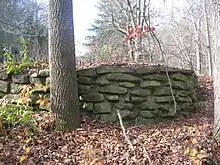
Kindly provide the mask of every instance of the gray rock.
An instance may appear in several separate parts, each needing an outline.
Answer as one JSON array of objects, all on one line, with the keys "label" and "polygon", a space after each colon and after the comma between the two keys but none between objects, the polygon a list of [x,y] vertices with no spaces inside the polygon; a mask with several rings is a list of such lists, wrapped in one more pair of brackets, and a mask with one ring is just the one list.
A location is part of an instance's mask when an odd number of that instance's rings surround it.
[{"label": "gray rock", "polygon": [[12,83],[11,84],[11,88],[10,92],[13,94],[19,94],[20,93],[20,89],[24,86],[23,85]]},{"label": "gray rock", "polygon": [[49,77],[50,73],[50,70],[48,69],[41,69],[43,70],[39,70],[39,72],[38,76],[43,77]]},{"label": "gray rock", "polygon": [[103,66],[96,68],[96,70],[97,74],[101,74],[114,73],[133,73],[134,71],[134,70],[128,67],[124,67],[112,66]]},{"label": "gray rock", "polygon": [[83,101],[88,102],[100,102],[104,101],[104,97],[103,94],[97,93],[89,93],[91,94],[86,94],[82,95],[82,97]]},{"label": "gray rock", "polygon": [[143,110],[157,110],[159,106],[157,106],[159,105],[155,102],[154,97],[149,97],[146,99],[148,100],[138,105],[139,108]]},{"label": "gray rock", "polygon": [[117,108],[122,110],[127,109],[131,110],[133,108],[133,104],[129,103],[119,102],[114,105],[116,108]]},{"label": "gray rock", "polygon": [[142,78],[145,80],[150,80],[163,81],[168,81],[168,77],[165,75],[161,75],[156,74],[152,75],[147,75]]},{"label": "gray rock", "polygon": [[112,113],[110,114],[101,114],[100,116],[100,120],[101,120],[108,123],[113,123],[117,121],[118,119],[118,117],[116,113]]},{"label": "gray rock", "polygon": [[[171,81],[172,88],[175,89],[187,89],[186,83],[181,81]],[[164,85],[169,86],[170,86],[168,82]]]},{"label": "gray rock", "polygon": [[145,89],[135,89],[137,90],[133,90],[129,93],[136,96],[140,96],[144,97],[145,96],[149,96],[151,94],[151,90]]},{"label": "gray rock", "polygon": [[12,79],[13,83],[22,84],[26,84],[30,83],[29,76],[28,74],[14,74],[16,75],[12,75]]},{"label": "gray rock", "polygon": [[140,87],[143,88],[150,88],[157,87],[161,86],[161,83],[159,81],[155,81],[151,80],[153,81],[143,81],[140,83]]},{"label": "gray rock", "polygon": [[0,80],[7,80],[9,76],[8,75],[5,71],[0,71]]},{"label": "gray rock", "polygon": [[119,86],[128,88],[132,88],[135,87],[136,84],[131,82],[121,82],[120,81]]},{"label": "gray rock", "polygon": [[78,79],[78,83],[80,84],[91,85],[92,84],[92,80],[91,77],[85,77],[79,76]]},{"label": "gray rock", "polygon": [[7,93],[11,92],[10,91],[10,83],[2,80],[0,80],[0,92]]},{"label": "gray rock", "polygon": [[115,81],[128,82],[137,82],[141,80],[139,78],[128,74],[122,73],[115,73],[113,74],[109,74],[107,75],[107,79],[111,81]]},{"label": "gray rock", "polygon": [[154,118],[152,118],[148,119],[150,118],[146,119],[148,118],[144,118],[140,116],[138,116],[137,120],[137,124],[140,125],[145,125],[147,124],[151,125],[156,124],[156,122]]},{"label": "gray rock", "polygon": [[172,102],[173,100],[172,96],[162,96],[160,97],[154,97],[156,98],[156,102],[161,103],[168,102]]},{"label": "gray rock", "polygon": [[148,67],[138,68],[136,69],[136,73],[142,75],[152,74],[159,73],[157,72],[161,69],[157,67],[148,66],[150,67],[146,66]]},{"label": "gray rock", "polygon": [[97,78],[96,83],[97,84],[101,86],[108,85],[109,85],[112,83],[106,79],[106,76],[101,76]]},{"label": "gray rock", "polygon": [[95,69],[96,68],[86,68],[88,69],[83,69],[77,70],[77,75],[80,76],[92,77],[96,77],[97,75]]},{"label": "gray rock", "polygon": [[127,93],[127,88],[121,87],[115,84],[110,84],[112,85],[109,85],[102,87],[99,88],[99,92],[103,93],[112,94],[123,94]]},{"label": "gray rock", "polygon": [[183,102],[192,102],[192,100],[189,96],[185,97],[178,96],[177,98],[176,96],[176,101]]},{"label": "gray rock", "polygon": [[131,96],[130,101],[131,99],[131,102],[135,103],[139,103],[143,102],[147,100],[147,97],[143,97]]},{"label": "gray rock", "polygon": [[46,77],[34,77],[30,76],[30,83],[33,84],[40,84],[45,85],[46,83]]},{"label": "gray rock", "polygon": [[106,99],[110,101],[118,101],[119,100],[119,96],[117,95],[105,95]]},{"label": "gray rock", "polygon": [[[163,87],[156,88],[153,93],[155,96],[171,96],[171,91],[170,87],[165,86],[161,86]],[[178,92],[177,91],[173,89],[173,93],[174,95]]]},{"label": "gray rock", "polygon": [[20,94],[6,94],[4,97],[5,100],[8,100],[12,103],[18,103],[16,102],[19,98],[20,100]]},{"label": "gray rock", "polygon": [[80,95],[83,94],[88,94],[91,90],[90,91],[90,86],[82,85],[78,85],[78,92]]},{"label": "gray rock", "polygon": [[142,117],[147,118],[152,118],[156,116],[153,112],[152,114],[152,111],[141,111],[140,114]]},{"label": "gray rock", "polygon": [[95,104],[95,111],[100,114],[105,113],[109,113],[110,115],[111,111],[111,106],[109,102],[105,101],[106,102],[96,103]]},{"label": "gray rock", "polygon": [[170,78],[174,80],[180,81],[184,81],[184,82],[188,80],[188,77],[187,76],[180,73],[177,73],[170,76]]}]

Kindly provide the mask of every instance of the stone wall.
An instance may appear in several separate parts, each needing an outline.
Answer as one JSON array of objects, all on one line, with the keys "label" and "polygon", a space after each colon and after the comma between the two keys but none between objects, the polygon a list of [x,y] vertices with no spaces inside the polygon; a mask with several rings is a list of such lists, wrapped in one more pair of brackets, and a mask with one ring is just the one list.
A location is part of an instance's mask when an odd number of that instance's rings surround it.
[{"label": "stone wall", "polygon": [[[157,66],[144,66],[140,67],[124,66],[100,66],[95,68],[79,69],[77,72],[78,81],[79,97],[81,104],[81,111],[86,114],[94,118],[113,123],[118,122],[117,112],[118,109],[125,124],[152,124],[160,122],[185,113],[192,112],[195,110],[197,79],[193,71],[187,70],[180,70],[176,68],[168,68],[174,96],[177,103],[177,110],[175,113],[174,108],[173,99],[171,94],[170,85],[164,68]],[[12,98],[19,94],[18,87],[22,84],[27,84],[29,83],[34,84],[39,83],[45,85],[49,83],[49,72],[48,69],[24,75],[15,75],[11,77],[3,72],[0,72],[0,86],[1,96],[6,95],[7,98]],[[50,92],[45,90],[36,90],[36,94],[40,92],[45,93]]]}]

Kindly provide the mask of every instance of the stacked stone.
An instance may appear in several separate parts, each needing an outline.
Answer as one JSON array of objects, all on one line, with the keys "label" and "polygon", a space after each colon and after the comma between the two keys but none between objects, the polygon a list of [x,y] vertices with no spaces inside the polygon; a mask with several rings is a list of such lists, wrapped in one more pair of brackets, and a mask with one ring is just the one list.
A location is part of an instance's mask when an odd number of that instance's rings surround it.
[{"label": "stacked stone", "polygon": [[[23,86],[23,85],[34,84],[38,84],[45,85],[49,84],[49,70],[47,69],[43,69],[38,72],[35,72],[31,74],[25,73],[24,75],[23,73],[12,75],[8,75],[5,71],[1,71],[0,74],[0,98],[4,98],[10,101],[17,100],[21,97],[20,93]],[[37,89],[35,92],[34,90],[31,96],[32,100],[31,101],[31,105],[36,105],[36,101],[39,95],[39,94],[43,94],[47,96],[49,99],[49,90],[45,91],[42,89]]]},{"label": "stacked stone", "polygon": [[[79,69],[77,72],[79,97],[81,104],[81,113],[84,113],[94,118],[102,120],[106,122],[117,123],[118,121],[117,111],[119,111],[125,125],[126,124],[153,124],[163,121],[170,120],[170,117],[176,117],[181,114],[192,112],[195,110],[197,83],[197,79],[193,71],[187,70],[181,70],[174,68],[168,68],[168,71],[172,88],[172,93],[171,93],[170,84],[166,73],[165,68],[157,66],[130,67],[122,66],[100,66],[95,68]],[[5,97],[10,100],[14,99],[15,100],[20,97],[20,88],[25,84],[40,84],[48,86],[49,84],[49,69],[44,69],[28,74],[8,75],[4,72],[0,72],[0,97],[6,96]],[[36,89],[32,94],[32,105],[35,105],[37,97],[41,94],[46,95],[49,99],[49,90],[42,89]],[[173,93],[177,104],[175,112],[172,94]]]},{"label": "stacked stone", "polygon": [[167,120],[168,117],[174,117],[180,114],[195,110],[196,94],[196,89],[197,79],[193,72],[189,70],[181,70],[174,68],[169,68],[168,71],[170,78],[174,96],[177,103],[176,111],[175,112],[173,99],[170,88],[170,84],[164,68],[160,67],[152,67],[134,68],[111,66],[100,66],[102,67],[83,69],[78,71],[79,93],[83,107],[87,114],[91,114],[91,116],[107,122],[118,122],[117,111],[119,110],[121,117],[126,124],[140,124],[157,123],[161,121]]}]

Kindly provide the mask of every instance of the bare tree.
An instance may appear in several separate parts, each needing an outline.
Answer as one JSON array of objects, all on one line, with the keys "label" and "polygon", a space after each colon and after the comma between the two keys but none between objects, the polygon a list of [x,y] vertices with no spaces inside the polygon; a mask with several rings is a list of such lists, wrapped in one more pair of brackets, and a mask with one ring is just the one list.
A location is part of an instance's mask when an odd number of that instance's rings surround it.
[{"label": "bare tree", "polygon": [[49,56],[51,84],[51,108],[55,115],[55,120],[57,129],[64,131],[69,131],[74,129],[80,126],[79,102],[78,95],[76,73],[75,48],[74,41],[73,11],[72,0],[62,0],[64,1],[56,0],[50,0],[49,3]]},{"label": "bare tree", "polygon": [[213,22],[213,38],[214,42],[213,46],[214,62],[213,68],[214,86],[214,136],[218,142],[219,144],[220,142],[220,54],[219,56],[220,50],[220,41],[219,43],[220,37],[220,14],[219,16],[220,8],[220,3],[213,0],[212,3],[212,16],[214,21]]}]

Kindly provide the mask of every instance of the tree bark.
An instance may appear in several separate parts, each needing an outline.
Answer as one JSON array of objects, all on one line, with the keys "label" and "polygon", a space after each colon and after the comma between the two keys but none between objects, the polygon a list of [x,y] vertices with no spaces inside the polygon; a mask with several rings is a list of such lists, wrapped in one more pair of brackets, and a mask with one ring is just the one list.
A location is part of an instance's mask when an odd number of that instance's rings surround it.
[{"label": "tree bark", "polygon": [[55,115],[55,121],[57,129],[63,131],[70,131],[80,126],[79,102],[78,97],[78,92],[76,74],[75,48],[73,18],[73,13],[72,0],[50,0],[49,3],[49,59],[50,67],[51,89],[51,108]]},{"label": "tree bark", "polygon": [[213,52],[214,58],[213,62],[214,62],[213,68],[214,86],[214,128],[213,133],[214,137],[219,144],[220,144],[220,55],[219,57],[220,49],[220,27],[220,17],[219,13],[220,9],[220,4],[217,4],[213,3],[212,9],[213,25]]},{"label": "tree bark", "polygon": [[203,0],[204,12],[204,16],[206,31],[207,48],[208,52],[208,70],[209,76],[212,76],[213,74],[213,60],[212,56],[211,43],[211,39],[210,30],[209,21],[208,17],[207,4],[206,0]]}]

